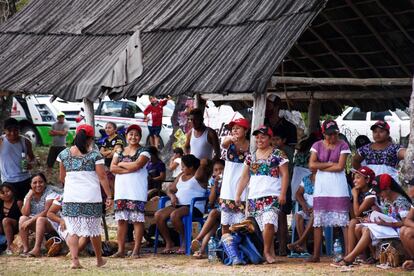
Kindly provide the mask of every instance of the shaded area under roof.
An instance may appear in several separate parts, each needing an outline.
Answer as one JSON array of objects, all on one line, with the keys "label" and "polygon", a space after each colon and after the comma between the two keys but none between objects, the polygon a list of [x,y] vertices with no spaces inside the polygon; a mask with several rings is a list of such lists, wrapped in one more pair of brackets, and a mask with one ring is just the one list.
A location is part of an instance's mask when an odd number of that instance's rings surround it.
[{"label": "shaded area under roof", "polygon": [[[53,0],[31,1],[26,8],[0,27],[0,70],[2,74],[0,81],[0,90],[24,93],[53,94],[67,100],[80,100],[85,97],[94,100],[105,91],[117,98],[136,96],[140,94],[165,95],[192,94],[196,92],[205,93],[264,92],[267,84],[279,63],[301,34],[324,6],[326,0],[285,1],[265,0],[217,0],[203,1],[181,0],[148,0],[144,1],[124,0]],[[133,81],[127,71],[121,81],[108,82],[120,57],[129,53],[128,43],[138,31],[142,44],[144,72],[142,76]]]}]

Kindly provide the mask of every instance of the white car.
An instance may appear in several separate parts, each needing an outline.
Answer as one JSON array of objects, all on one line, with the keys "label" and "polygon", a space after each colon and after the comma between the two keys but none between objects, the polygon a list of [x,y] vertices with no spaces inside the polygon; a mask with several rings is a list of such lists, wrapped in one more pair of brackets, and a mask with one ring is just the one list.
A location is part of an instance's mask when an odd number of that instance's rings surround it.
[{"label": "white car", "polygon": [[410,118],[408,114],[400,109],[396,109],[395,111],[387,110],[388,111],[374,112],[373,111],[365,112],[361,111],[359,107],[348,107],[342,114],[335,119],[340,129],[340,132],[346,136],[349,142],[353,145],[356,137],[360,135],[365,135],[373,141],[372,132],[370,128],[376,121],[381,120],[386,121],[390,126],[390,135],[394,143],[400,143],[403,145],[407,145],[410,132]]},{"label": "white car", "polygon": [[[103,100],[99,105],[95,112],[95,137],[101,137],[100,130],[105,128],[106,122],[114,122],[119,127],[123,126],[127,127],[132,124],[136,124],[140,126],[142,130],[142,136],[140,144],[143,146],[149,145],[149,132],[147,122],[144,121],[143,106],[134,101],[126,100],[117,101]],[[161,139],[160,144],[161,149],[168,141],[173,129],[171,122],[171,117],[164,114],[163,113],[162,126],[160,134]],[[163,110],[166,110],[165,106]]]}]

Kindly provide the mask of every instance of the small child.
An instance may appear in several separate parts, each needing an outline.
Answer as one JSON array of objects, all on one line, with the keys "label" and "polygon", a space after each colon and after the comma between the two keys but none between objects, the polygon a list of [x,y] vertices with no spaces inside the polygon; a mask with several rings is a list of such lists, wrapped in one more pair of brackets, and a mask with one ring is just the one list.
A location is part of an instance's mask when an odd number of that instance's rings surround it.
[{"label": "small child", "polygon": [[21,215],[21,210],[23,202],[15,198],[14,189],[10,184],[4,184],[0,186],[0,234],[5,235],[7,242],[7,247],[3,254],[8,255],[12,255],[11,246],[14,239],[14,235],[18,233],[18,225],[19,219]]},{"label": "small child", "polygon": [[174,154],[171,158],[169,164],[169,170],[172,171],[172,177],[175,179],[181,172],[181,159],[184,154],[183,149],[178,147],[173,150]]},{"label": "small child", "polygon": [[211,210],[208,215],[207,219],[200,232],[197,236],[191,243],[191,248],[194,253],[194,257],[198,259],[204,258],[208,242],[211,236],[215,234],[216,231],[220,224],[220,219],[221,213],[219,208],[218,199],[220,195],[220,192],[222,180],[222,176],[224,169],[225,164],[224,160],[216,160],[213,165],[213,173],[208,183],[208,189],[210,190],[209,201],[209,206]]},{"label": "small child", "polygon": [[[302,209],[295,214],[296,226],[296,230],[298,233],[299,239],[295,242],[287,246],[289,250],[299,253],[303,254],[307,253],[306,246],[307,237],[311,232],[313,225],[313,194],[316,172],[318,170],[312,169],[310,175],[304,177],[296,193],[296,199],[300,205]],[[306,230],[305,227],[305,222],[306,224]]]}]

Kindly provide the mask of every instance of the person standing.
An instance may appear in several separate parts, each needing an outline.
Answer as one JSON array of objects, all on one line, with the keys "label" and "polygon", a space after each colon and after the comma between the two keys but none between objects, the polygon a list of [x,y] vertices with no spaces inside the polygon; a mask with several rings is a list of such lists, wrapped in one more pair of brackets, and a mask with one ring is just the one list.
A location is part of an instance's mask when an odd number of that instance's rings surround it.
[{"label": "person standing", "polygon": [[186,154],[193,154],[197,158],[201,160],[206,159],[211,160],[220,158],[220,149],[219,140],[216,132],[211,128],[206,126],[204,123],[203,111],[197,108],[192,110],[191,109],[188,119],[188,121],[192,123],[192,129],[187,133],[186,142],[184,147]]},{"label": "person standing", "polygon": [[150,140],[150,144],[158,149],[160,142],[160,134],[162,125],[163,109],[163,108],[167,103],[170,98],[170,97],[159,100],[155,97],[150,97],[150,105],[148,105],[144,111],[144,116],[145,114],[144,120],[148,120],[148,115],[151,115],[152,122],[151,126],[149,125],[148,125]]},{"label": "person standing", "polygon": [[[26,137],[19,135],[19,124],[17,120],[13,118],[9,118],[4,122],[5,134],[0,137],[0,173],[2,182],[9,184],[14,188],[16,193],[15,195],[17,200],[23,200],[26,195],[31,188],[31,178],[29,170],[31,168],[31,164],[34,160],[34,156],[31,142]],[[23,165],[23,159],[27,159],[27,166]]]},{"label": "person standing", "polygon": [[105,172],[104,163],[104,159],[97,149],[93,147],[94,135],[94,130],[92,126],[84,124],[77,127],[73,146],[62,151],[59,155],[57,160],[60,162],[60,180],[64,185],[64,189],[62,209],[62,216],[64,220],[68,234],[67,243],[70,250],[72,261],[71,268],[75,269],[82,268],[80,264],[78,256],[79,248],[79,237],[90,237],[97,260],[97,267],[105,265],[106,261],[102,258],[101,243],[101,219],[103,212],[102,198],[100,186],[102,186],[107,197],[106,202],[107,208],[113,205],[113,199]]},{"label": "person standing", "polygon": [[57,114],[57,122],[53,124],[51,130],[49,131],[49,135],[52,136],[52,143],[48,153],[47,162],[47,179],[52,180],[52,170],[57,157],[60,152],[66,148],[66,138],[68,133],[69,127],[65,122],[65,115],[62,111]]},{"label": "person standing", "polygon": [[317,170],[315,180],[314,195],[313,199],[314,221],[313,225],[314,229],[314,250],[313,255],[307,262],[320,262],[320,250],[322,239],[322,227],[342,227],[345,245],[347,242],[347,230],[349,221],[350,199],[349,190],[345,173],[345,168],[347,157],[351,152],[346,142],[339,139],[339,129],[337,123],[333,120],[326,120],[323,124],[322,129],[324,140],[319,141],[314,144],[311,149],[311,155],[308,167],[312,170]]},{"label": "person standing", "polygon": [[[280,150],[271,146],[271,139],[273,135],[272,130],[266,126],[261,126],[253,132],[256,142],[257,150],[251,153],[246,157],[242,173],[237,188],[235,203],[241,207],[241,196],[247,185],[249,185],[248,202],[247,204],[250,215],[255,218],[263,234],[264,252],[264,256],[267,263],[272,263],[276,262],[274,246],[274,236],[278,229],[278,215],[280,206],[286,205],[286,197],[289,179],[288,162],[287,156]],[[222,239],[226,238],[223,235]]]}]

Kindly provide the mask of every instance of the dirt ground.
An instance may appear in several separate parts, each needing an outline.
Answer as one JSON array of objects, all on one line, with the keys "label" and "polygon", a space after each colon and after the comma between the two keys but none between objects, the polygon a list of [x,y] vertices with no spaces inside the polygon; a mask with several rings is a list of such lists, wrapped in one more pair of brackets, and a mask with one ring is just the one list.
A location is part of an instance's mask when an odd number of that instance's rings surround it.
[{"label": "dirt ground", "polygon": [[[330,266],[330,258],[324,258],[322,262],[318,264],[309,264],[305,263],[300,259],[289,259],[285,257],[280,257],[276,264],[268,265],[252,265],[232,267],[225,266],[221,264],[212,264],[205,260],[195,260],[190,257],[173,255],[167,256],[148,254],[139,259],[115,259],[105,258],[109,261],[104,268],[95,268],[95,259],[90,257],[80,259],[84,269],[78,270],[69,270],[70,260],[65,257],[57,257],[51,258],[45,257],[37,259],[31,258],[30,259],[17,257],[0,257],[0,275],[5,275],[9,276],[16,275],[265,275],[304,275],[336,275],[341,274],[341,268],[338,268]],[[350,268],[351,270],[342,273],[360,275],[392,275],[396,274],[409,275],[414,275],[414,273],[410,274],[400,269],[395,269],[383,270],[372,266],[361,265]]]}]

